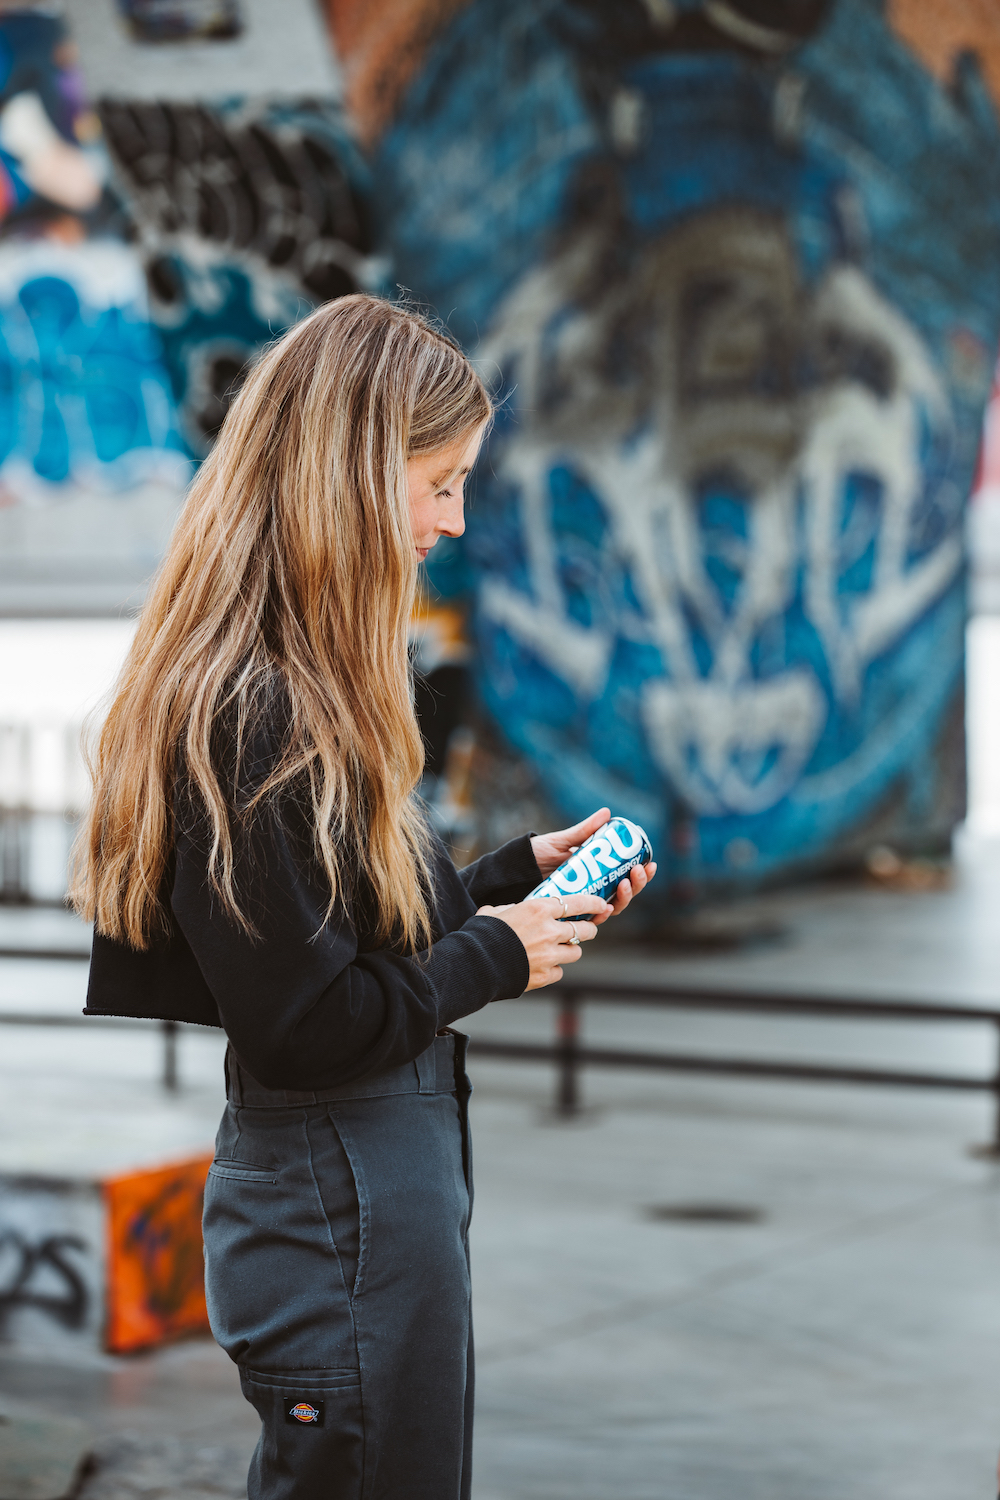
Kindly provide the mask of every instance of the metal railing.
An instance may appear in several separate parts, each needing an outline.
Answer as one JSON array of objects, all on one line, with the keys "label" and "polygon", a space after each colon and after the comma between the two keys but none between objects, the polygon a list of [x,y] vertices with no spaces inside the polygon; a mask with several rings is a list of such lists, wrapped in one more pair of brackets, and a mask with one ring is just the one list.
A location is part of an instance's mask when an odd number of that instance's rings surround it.
[{"label": "metal railing", "polygon": [[[180,1087],[178,1057],[178,1040],[181,1023],[171,1020],[161,1021],[99,1016],[38,1014],[29,1012],[0,1012],[0,1025],[76,1028],[81,1027],[90,1029],[103,1027],[128,1030],[159,1031],[163,1044],[161,1080],[163,1088],[169,1092],[178,1092]],[[9,950],[3,950],[0,957],[12,956]],[[18,956],[38,956],[21,952]],[[59,957],[78,956],[59,953]]]},{"label": "metal railing", "polygon": [[[551,1064],[555,1069],[554,1114],[570,1120],[582,1112],[581,1075],[586,1067],[597,1067],[819,1083],[937,1089],[991,1094],[994,1101],[993,1135],[983,1150],[1000,1156],[1000,1008],[890,998],[765,992],[673,984],[643,987],[622,985],[562,982],[539,1000],[554,1003],[554,1038],[550,1044],[472,1037],[469,1052],[478,1057]],[[712,1012],[810,1016],[826,1020],[865,1019],[885,1021],[988,1024],[997,1038],[997,1065],[989,1077],[924,1071],[677,1052],[584,1046],[581,1037],[581,1011],[586,1004],[638,1006]],[[178,1040],[183,1023],[107,1017],[67,1016],[0,1012],[0,1024],[159,1030],[163,1041],[162,1086],[171,1093],[179,1090]],[[0,958],[87,959],[90,953],[82,949],[2,947]]]},{"label": "metal railing", "polygon": [[[824,1083],[924,1088],[991,1093],[994,1100],[994,1126],[988,1149],[1000,1155],[1000,1009],[878,997],[783,994],[682,985],[635,986],[562,982],[551,994],[555,1004],[555,1037],[551,1045],[473,1037],[469,1051],[478,1056],[551,1063],[555,1069],[554,1113],[568,1120],[581,1113],[581,1072],[587,1066]],[[931,1072],[688,1053],[583,1046],[580,1034],[581,1010],[588,1003],[669,1008],[687,1010],[811,1016],[831,1020],[853,1018],[880,1020],[991,1024],[997,1037],[997,1065],[989,1077]]]}]

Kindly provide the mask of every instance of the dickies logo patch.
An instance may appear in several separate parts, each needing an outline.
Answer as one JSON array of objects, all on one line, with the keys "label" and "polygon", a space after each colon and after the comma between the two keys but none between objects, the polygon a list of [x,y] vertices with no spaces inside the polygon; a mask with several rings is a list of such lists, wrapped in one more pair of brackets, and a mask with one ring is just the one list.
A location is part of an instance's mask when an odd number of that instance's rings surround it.
[{"label": "dickies logo patch", "polygon": [[324,1425],[324,1401],[320,1400],[314,1401],[299,1399],[293,1399],[285,1402],[285,1417],[286,1423],[294,1425]]}]

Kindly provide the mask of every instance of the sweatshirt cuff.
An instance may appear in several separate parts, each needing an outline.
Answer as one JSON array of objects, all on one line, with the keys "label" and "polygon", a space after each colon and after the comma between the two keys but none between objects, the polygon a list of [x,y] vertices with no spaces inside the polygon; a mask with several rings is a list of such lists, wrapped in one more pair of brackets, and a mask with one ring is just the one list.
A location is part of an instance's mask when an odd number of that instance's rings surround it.
[{"label": "sweatshirt cuff", "polygon": [[529,833],[509,842],[496,851],[497,857],[503,862],[502,868],[510,884],[529,884],[531,888],[540,883],[544,877],[538,866],[533,852],[531,840],[533,835]]},{"label": "sweatshirt cuff", "polygon": [[468,919],[461,929],[448,934],[434,945],[425,972],[435,992],[439,1026],[447,1025],[481,1009],[491,1001],[519,996],[525,990],[530,978],[530,967],[526,951],[514,930],[498,917],[476,915]]},{"label": "sweatshirt cuff", "polygon": [[543,878],[534,857],[530,834],[517,838],[484,856],[461,872],[461,877],[476,905],[498,905],[523,900]]},{"label": "sweatshirt cuff", "polygon": [[525,991],[530,979],[530,965],[527,953],[520,938],[511,926],[500,918],[488,915],[476,916],[469,919],[462,930],[472,929],[491,956],[497,973],[499,982],[497,992],[492,998],[497,999],[517,998]]}]

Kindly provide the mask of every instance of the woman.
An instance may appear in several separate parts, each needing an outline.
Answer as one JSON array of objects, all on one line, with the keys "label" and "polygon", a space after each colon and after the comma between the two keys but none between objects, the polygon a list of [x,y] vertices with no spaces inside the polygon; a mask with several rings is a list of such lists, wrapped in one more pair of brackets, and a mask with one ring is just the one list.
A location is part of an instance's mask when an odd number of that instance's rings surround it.
[{"label": "woman", "polygon": [[635,871],[610,905],[591,897],[524,901],[528,891],[609,816],[606,808],[573,829],[511,843],[458,874],[413,797],[423,760],[405,643],[419,564],[440,536],[462,534],[463,487],[492,414],[488,393],[462,353],[418,316],[363,294],[322,307],[266,352],[245,384],[194,484],[140,625],[97,749],[93,803],[81,843],[76,905],[96,923],[87,1012],[175,1018],[226,1028],[227,1108],[206,1190],[204,1225],[207,1298],[214,1335],[239,1366],[244,1392],[264,1424],[248,1483],[251,1498],[453,1500],[469,1495],[472,1375],[467,1236],[471,1194],[463,1041],[449,1024],[493,1001],[554,982],[607,915],[622,909],[653,871]]}]

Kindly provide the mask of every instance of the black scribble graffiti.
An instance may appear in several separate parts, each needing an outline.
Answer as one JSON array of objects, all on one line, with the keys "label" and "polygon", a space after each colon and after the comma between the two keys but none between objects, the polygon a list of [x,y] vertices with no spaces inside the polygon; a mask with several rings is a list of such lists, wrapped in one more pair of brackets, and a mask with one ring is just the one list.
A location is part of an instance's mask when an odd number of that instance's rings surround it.
[{"label": "black scribble graffiti", "polygon": [[341,115],[334,104],[304,100],[292,104],[240,103],[214,108],[199,104],[103,100],[98,107],[114,171],[114,185],[130,221],[130,231],[146,270],[152,320],[160,330],[187,441],[196,454],[207,452],[258,347],[319,304],[357,290],[367,280],[370,237],[363,200],[344,164],[351,150]]},{"label": "black scribble graffiti", "polygon": [[[8,1284],[0,1290],[0,1334],[5,1333],[7,1320],[15,1310],[28,1307],[40,1310],[69,1330],[78,1330],[85,1325],[90,1305],[89,1291],[76,1268],[64,1258],[63,1252],[68,1249],[86,1252],[89,1246],[77,1236],[66,1234],[51,1235],[35,1243],[30,1242],[16,1230],[10,1229],[0,1233],[0,1251],[12,1249],[16,1261],[14,1273]],[[37,1273],[45,1267],[65,1283],[65,1291],[59,1295],[33,1289],[31,1284]]]},{"label": "black scribble graffiti", "polygon": [[[321,302],[356,289],[359,263],[369,247],[362,207],[337,153],[325,105],[303,104],[282,118],[250,106],[230,112],[192,104],[104,101],[99,106],[107,143],[143,248],[155,252],[157,243],[185,233],[252,254],[261,264],[293,274],[311,300]],[[177,293],[170,274],[153,256],[149,269],[153,295],[169,303]]]}]

